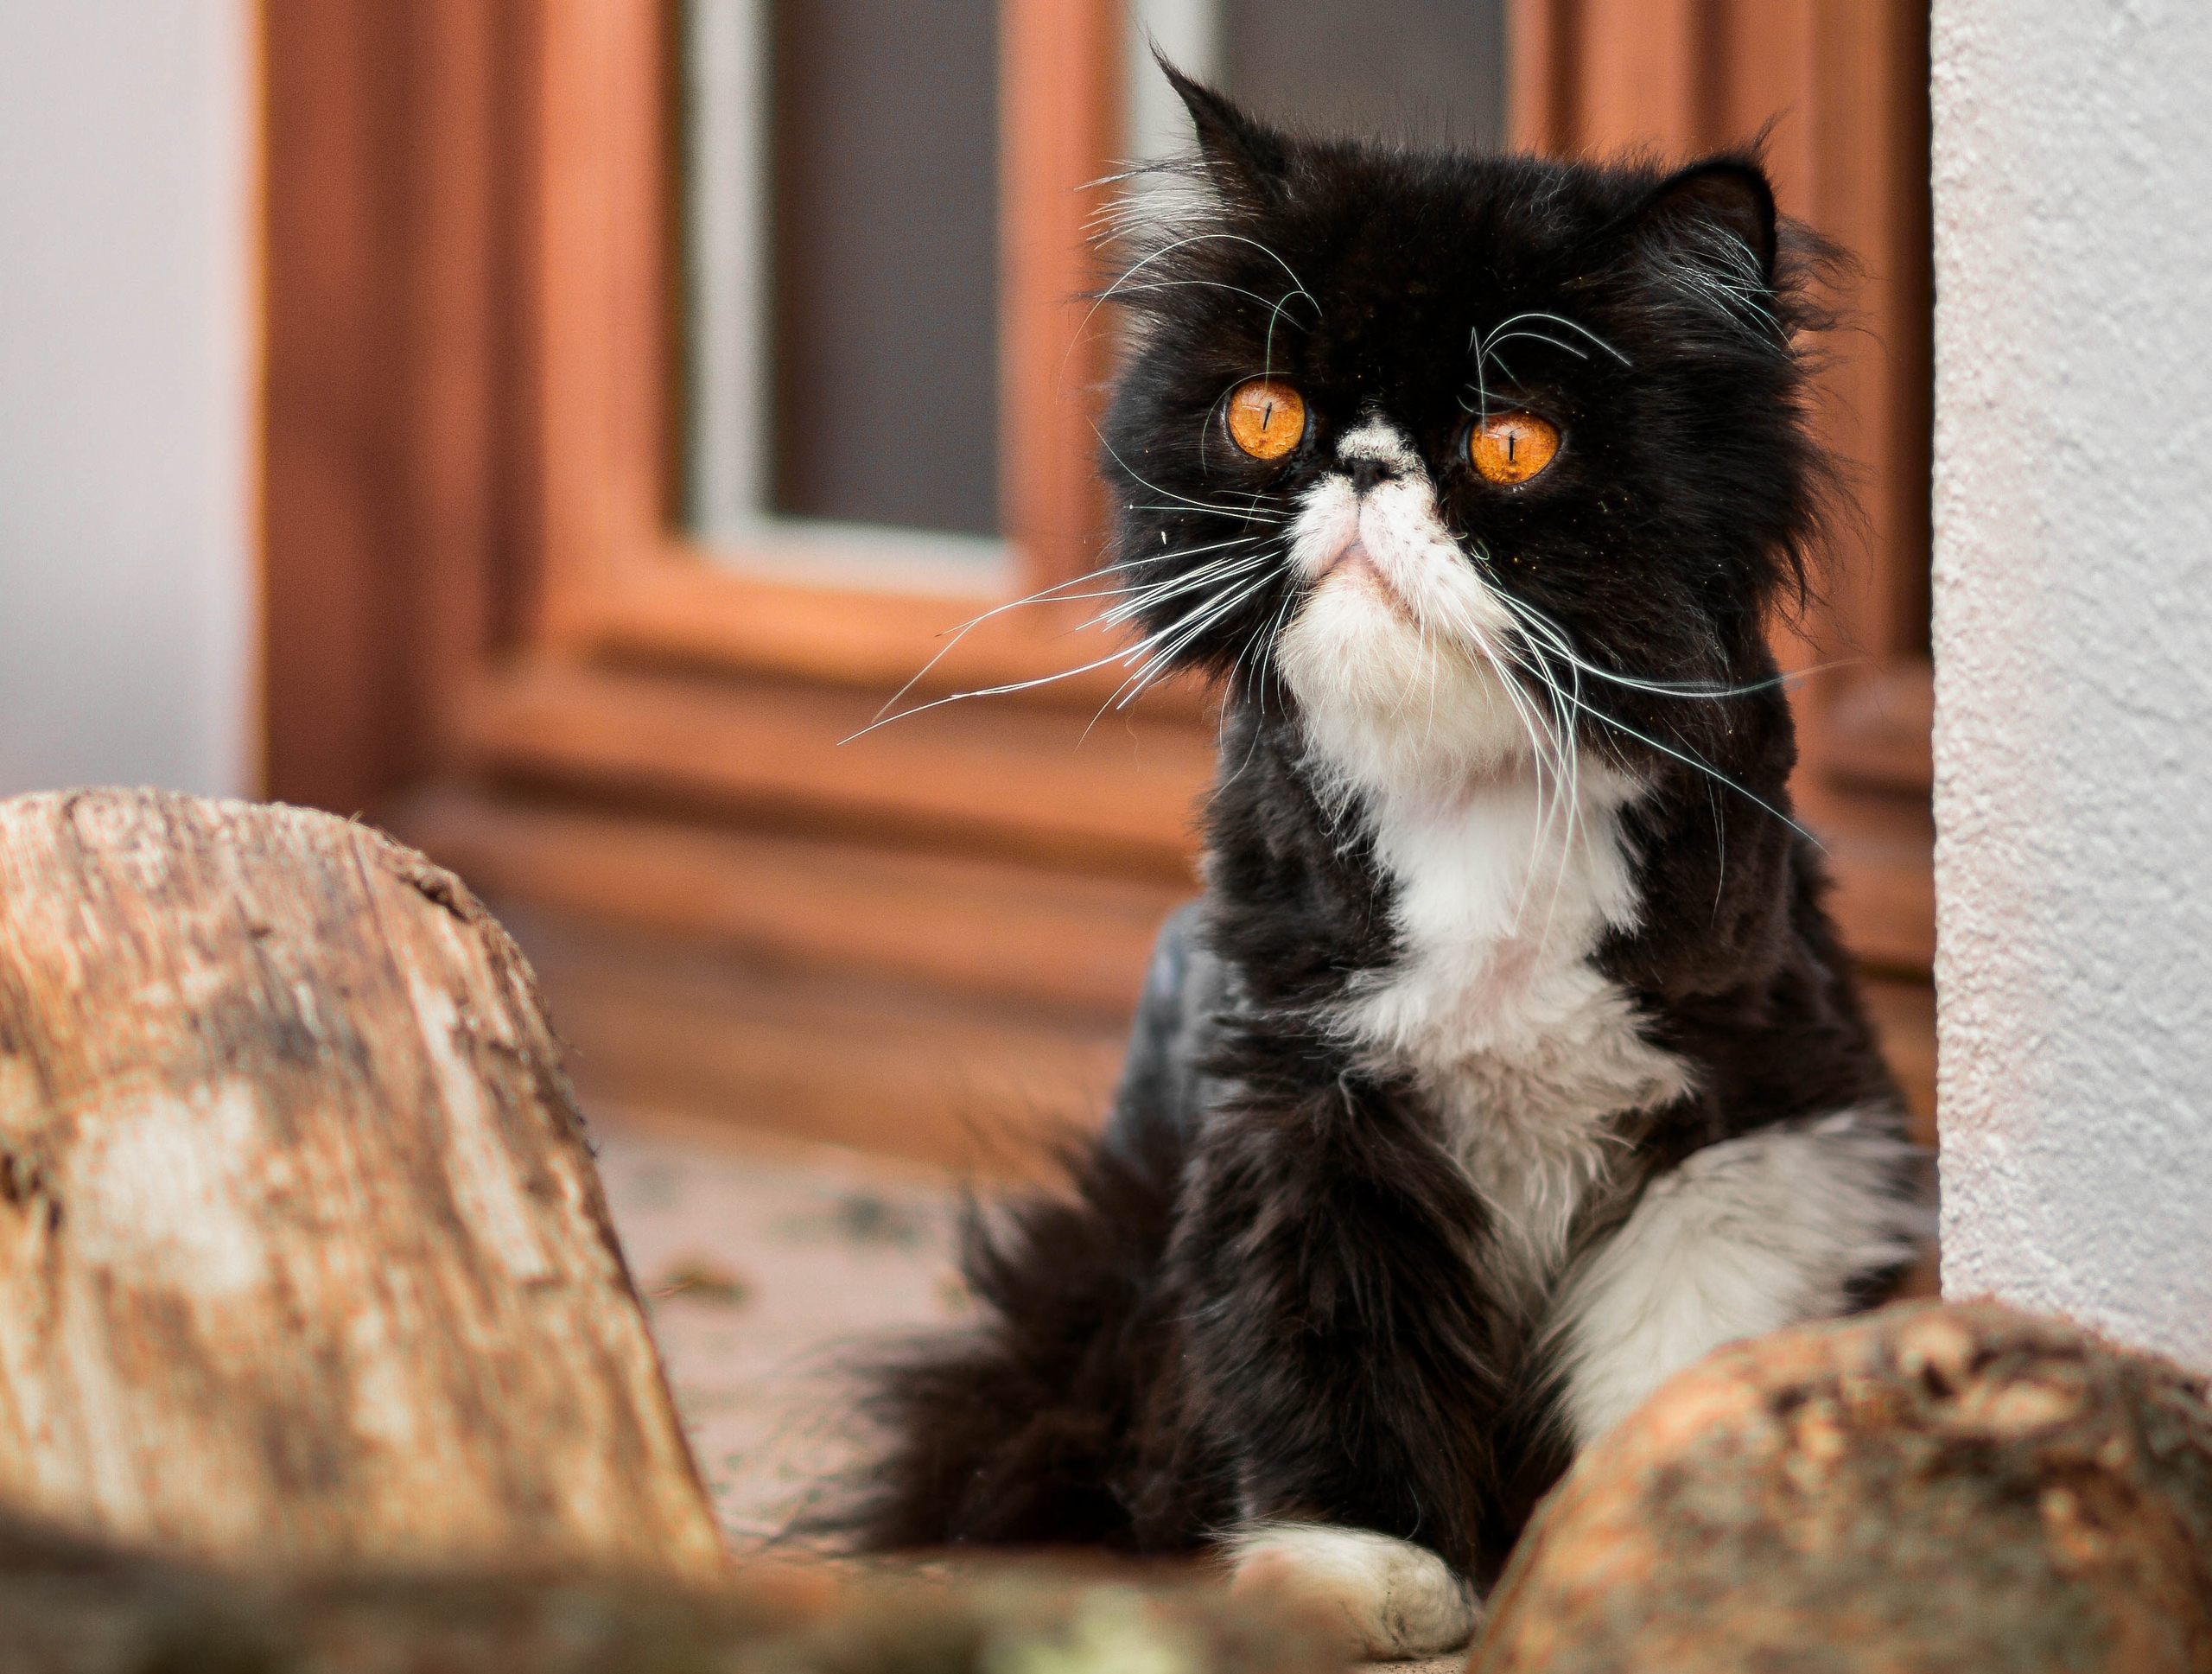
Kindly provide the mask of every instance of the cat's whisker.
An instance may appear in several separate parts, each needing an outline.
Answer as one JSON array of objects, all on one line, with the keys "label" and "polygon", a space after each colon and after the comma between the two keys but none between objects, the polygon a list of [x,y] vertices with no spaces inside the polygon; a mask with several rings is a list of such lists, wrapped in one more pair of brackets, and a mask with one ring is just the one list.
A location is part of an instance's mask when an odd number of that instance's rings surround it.
[{"label": "cat's whisker", "polygon": [[1826,845],[1795,819],[1688,749],[1669,745],[1605,710],[1578,697],[1573,700],[1576,711],[1689,767],[1743,797],[1826,853]]},{"label": "cat's whisker", "polygon": [[1814,668],[1736,685],[1725,685],[1698,682],[1673,682],[1647,679],[1624,674],[1586,660],[1575,652],[1563,629],[1529,602],[1501,591],[1499,596],[1508,609],[1533,626],[1548,639],[1550,652],[1585,674],[1618,686],[1652,695],[1697,700],[1721,700],[1751,695],[1789,685],[1807,674],[1847,665],[1848,660],[1821,665]]},{"label": "cat's whisker", "polygon": [[[1532,630],[1548,642],[1550,651],[1578,672],[1577,691],[1568,698],[1576,712],[1583,713],[1698,770],[1712,780],[1738,792],[1820,847],[1823,847],[1802,826],[1687,749],[1674,749],[1580,698],[1578,675],[1585,670],[1605,678],[1608,672],[1583,663],[1574,656],[1564,631],[1525,601],[1503,595],[1522,622],[1525,635]],[[1560,691],[1546,662],[1540,661],[1540,675],[1555,693]],[[1779,682],[1779,678],[1739,690],[1746,692],[1769,689]],[[1661,696],[1690,695],[1681,691],[1659,688]],[[1735,695],[1718,691],[1697,696]],[[1623,678],[1621,684],[1637,684]]]},{"label": "cat's whisker", "polygon": [[1138,616],[1148,614],[1171,600],[1204,589],[1211,594],[1258,569],[1272,567],[1272,557],[1262,553],[1234,567],[1208,576],[1193,578],[1188,582],[1144,598],[1141,610],[1116,607],[1114,614],[1103,613],[1093,620],[1096,626],[1124,627]]},{"label": "cat's whisker", "polygon": [[1294,287],[1275,307],[1278,312],[1293,296],[1302,296],[1315,308],[1317,321],[1324,314],[1321,305],[1279,254],[1262,243],[1243,234],[1213,231],[1189,233],[1146,252],[1095,297],[1076,334],[1079,339],[1098,310],[1123,290],[1137,289],[1129,283],[1137,272],[1180,249],[1207,240],[1225,240],[1245,245],[1261,251],[1281,267]]},{"label": "cat's whisker", "polygon": [[1173,510],[1185,508],[1228,516],[1243,516],[1248,521],[1281,523],[1288,521],[1283,514],[1251,512],[1243,513],[1178,494],[1148,481],[1128,465],[1094,423],[1093,429],[1108,454],[1129,478],[1148,490],[1177,505],[1154,507],[1130,507],[1127,509]]},{"label": "cat's whisker", "polygon": [[[1529,741],[1531,767],[1536,780],[1539,812],[1530,837],[1532,862],[1550,852],[1554,831],[1560,832],[1552,892],[1538,947],[1548,945],[1567,863],[1571,858],[1579,828],[1579,754],[1572,749],[1572,730],[1554,698],[1552,716],[1548,722],[1528,693],[1516,670],[1526,662],[1509,646],[1501,645],[1469,612],[1463,601],[1448,596],[1440,603],[1456,639],[1474,647],[1490,667]],[[1517,928],[1527,911],[1541,869],[1534,864],[1523,881],[1513,918]],[[1487,563],[1487,555],[1478,551],[1477,556]]]},{"label": "cat's whisker", "polygon": [[[1258,652],[1260,659],[1264,657],[1265,652],[1262,630],[1256,630],[1239,650],[1229,672],[1229,683],[1234,684],[1243,675],[1246,659]],[[1254,665],[1255,676],[1260,665],[1259,659],[1255,658]],[[1280,617],[1281,609],[1279,605],[1276,615]],[[1289,596],[1289,590],[1286,589],[1286,597]]]},{"label": "cat's whisker", "polygon": [[1122,647],[1102,658],[1079,666],[1038,678],[954,693],[875,720],[838,742],[846,744],[880,728],[945,705],[977,697],[1008,695],[1040,687],[1117,664],[1124,666],[1190,619],[1188,615],[1130,646]]},{"label": "cat's whisker", "polygon": [[1257,695],[1263,705],[1274,651],[1291,614],[1300,598],[1296,589],[1287,589],[1284,597],[1263,636],[1256,675]]},{"label": "cat's whisker", "polygon": [[1113,703],[1116,709],[1125,708],[1160,677],[1160,672],[1173,664],[1182,652],[1236,606],[1265,587],[1273,577],[1263,575],[1209,601],[1177,638],[1154,652],[1133,678],[1132,689]]},{"label": "cat's whisker", "polygon": [[1566,316],[1543,310],[1527,310],[1511,316],[1492,327],[1486,339],[1478,333],[1471,347],[1478,349],[1484,341],[1496,341],[1499,334],[1528,321],[1549,322],[1577,333],[1624,366],[1633,365],[1629,358],[1600,335],[1585,325]]},{"label": "cat's whisker", "polygon": [[1320,305],[1281,256],[1262,242],[1243,234],[1218,231],[1204,231],[1187,234],[1147,251],[1103,291],[1098,300],[1102,303],[1124,285],[1135,273],[1179,249],[1207,240],[1224,240],[1244,245],[1260,251],[1281,266],[1294,287],[1291,295],[1305,296],[1320,312]]},{"label": "cat's whisker", "polygon": [[1160,646],[1136,673],[1135,689],[1117,701],[1116,707],[1124,707],[1157,678],[1160,672],[1177,660],[1184,651],[1238,606],[1264,589],[1274,578],[1272,574],[1262,574],[1236,586],[1224,587],[1166,630],[1173,636]]},{"label": "cat's whisker", "polygon": [[1185,513],[1194,510],[1249,523],[1282,524],[1290,520],[1289,514],[1271,506],[1262,506],[1262,500],[1274,497],[1247,495],[1237,504],[1200,501],[1178,496],[1173,503],[1161,504],[1124,502],[1124,510]]},{"label": "cat's whisker", "polygon": [[[1560,892],[1580,828],[1580,753],[1574,745],[1570,722],[1555,691],[1545,681],[1550,714],[1538,716],[1536,765],[1543,809],[1532,840],[1532,862],[1555,849],[1552,889],[1538,945],[1546,947],[1555,917]],[[1522,897],[1516,910],[1516,926],[1540,876],[1541,864],[1532,864],[1524,881]],[[1542,780],[1548,767],[1549,791],[1543,792]]]},{"label": "cat's whisker", "polygon": [[1289,293],[1272,302],[1263,295],[1224,281],[1193,278],[1182,278],[1155,281],[1124,287],[1127,291],[1138,292],[1188,287],[1206,288],[1224,290],[1241,296],[1271,309],[1274,317],[1280,317],[1282,309],[1292,297],[1301,293]]},{"label": "cat's whisker", "polygon": [[1544,334],[1523,329],[1492,337],[1486,341],[1484,350],[1484,359],[1497,359],[1497,350],[1503,343],[1520,341],[1530,341],[1546,344],[1583,360],[1588,360],[1589,356],[1586,351]]},{"label": "cat's whisker", "polygon": [[1125,503],[1123,509],[1133,511],[1147,511],[1183,513],[1196,510],[1246,523],[1259,523],[1279,525],[1290,520],[1287,516],[1242,508],[1205,506],[1193,502],[1176,505],[1154,505],[1140,503]]},{"label": "cat's whisker", "polygon": [[[1554,831],[1559,832],[1551,896],[1539,947],[1548,945],[1567,870],[1581,830],[1580,753],[1574,746],[1571,715],[1556,685],[1539,665],[1534,671],[1545,691],[1551,713],[1545,718],[1524,690],[1519,672],[1532,667],[1525,633],[1515,635],[1522,644],[1500,644],[1454,599],[1452,608],[1461,636],[1477,647],[1491,666],[1529,740],[1532,767],[1536,778],[1541,809],[1531,835],[1532,859],[1549,852]],[[1537,881],[1537,868],[1532,865],[1516,908],[1515,923],[1518,926]],[[1487,567],[1490,556],[1478,544],[1472,556]],[[1488,588],[1493,599],[1510,602],[1501,589]]]},{"label": "cat's whisker", "polygon": [[877,710],[876,720],[894,706],[974,629],[983,622],[1013,609],[1042,602],[1060,602],[1088,598],[1110,596],[1120,589],[1089,594],[1065,594],[1065,589],[1114,575],[1118,566],[1110,564],[990,608],[940,633],[947,641]]},{"label": "cat's whisker", "polygon": [[[1092,619],[1094,622],[1119,626],[1147,612],[1161,601],[1223,577],[1272,560],[1269,554],[1262,551],[1213,560],[1196,569],[1175,574],[1156,582],[1127,584],[1111,593],[1090,595],[1113,597],[1117,601]],[[1250,545],[1266,538],[1254,535],[1220,545]]]},{"label": "cat's whisker", "polygon": [[[1202,633],[1209,613],[1217,611],[1236,576],[1214,578],[1224,582],[1183,614],[1140,640],[1135,650],[1141,651],[1181,632],[1195,622]],[[1271,555],[1260,554],[1241,562],[1236,575],[1252,568],[1272,567]],[[1269,579],[1263,575],[1241,590],[1247,591]]]},{"label": "cat's whisker", "polygon": [[978,697],[1007,695],[1040,687],[1097,670],[1122,660],[1128,652],[1117,652],[1080,666],[1026,680],[954,693],[880,718],[839,741],[840,745],[849,743],[882,727],[955,703]]}]

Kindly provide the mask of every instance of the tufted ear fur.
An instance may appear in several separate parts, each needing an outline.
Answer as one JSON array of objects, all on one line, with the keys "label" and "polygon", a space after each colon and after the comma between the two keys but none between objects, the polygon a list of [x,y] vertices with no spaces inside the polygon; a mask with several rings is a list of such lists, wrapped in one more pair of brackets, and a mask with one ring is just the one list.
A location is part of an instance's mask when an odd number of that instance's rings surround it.
[{"label": "tufted ear fur", "polygon": [[1762,290],[1774,286],[1777,251],[1777,216],[1772,189],[1763,169],[1751,157],[1723,156],[1689,165],[1658,183],[1634,219],[1640,235],[1679,254],[1714,259],[1737,279],[1747,277],[1746,263],[1756,269],[1756,282]]},{"label": "tufted ear fur", "polygon": [[1762,168],[1749,159],[1732,156],[1710,159],[1688,166],[1660,182],[1644,204],[1640,218],[1645,226],[1660,231],[1718,230],[1739,242],[1758,262],[1763,279],[1771,280],[1777,250],[1777,214],[1771,187]]},{"label": "tufted ear fur", "polygon": [[1204,161],[1217,186],[1268,203],[1280,195],[1289,165],[1289,152],[1282,139],[1219,92],[1189,76],[1155,52],[1154,59],[1192,118]]}]

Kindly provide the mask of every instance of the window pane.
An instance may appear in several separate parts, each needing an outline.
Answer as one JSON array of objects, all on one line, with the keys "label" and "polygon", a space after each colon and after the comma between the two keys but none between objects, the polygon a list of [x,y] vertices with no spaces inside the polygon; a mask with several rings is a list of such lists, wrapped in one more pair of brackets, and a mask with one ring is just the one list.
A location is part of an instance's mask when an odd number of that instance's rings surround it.
[{"label": "window pane", "polygon": [[993,0],[940,0],[925,9],[895,0],[690,0],[684,9],[685,260],[688,322],[686,507],[692,527],[709,538],[759,535],[769,519],[822,520],[985,537],[997,531],[998,213],[995,5]]},{"label": "window pane", "polygon": [[1370,133],[1419,143],[1453,143],[1495,148],[1503,135],[1503,0],[1364,0],[1354,6],[1334,0],[1219,0],[1222,65],[1228,92],[1288,124],[1322,132]]},{"label": "window pane", "polygon": [[1179,67],[1251,105],[1259,113],[1296,129],[1322,134],[1368,134],[1415,142],[1500,146],[1504,130],[1504,0],[1133,0],[1135,22],[1128,65],[1130,148],[1136,156],[1157,156],[1190,144],[1188,123],[1148,57],[1147,35]]},{"label": "window pane", "polygon": [[942,0],[923,8],[899,0],[784,0],[776,6],[776,510],[794,514],[982,533],[996,530],[997,257],[996,32],[995,0]]}]

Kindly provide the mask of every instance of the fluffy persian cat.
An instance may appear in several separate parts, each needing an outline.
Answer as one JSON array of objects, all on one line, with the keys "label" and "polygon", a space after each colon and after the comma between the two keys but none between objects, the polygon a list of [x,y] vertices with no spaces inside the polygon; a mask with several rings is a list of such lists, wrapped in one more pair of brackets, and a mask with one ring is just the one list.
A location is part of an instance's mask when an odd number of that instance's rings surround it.
[{"label": "fluffy persian cat", "polygon": [[1782,226],[1755,156],[1722,155],[1676,171],[1295,140],[1177,76],[1201,139],[1179,209],[1149,214],[1112,296],[1134,326],[1104,434],[1122,618],[1141,627],[1155,670],[1208,670],[1226,687],[1219,775],[1205,817],[1207,891],[1162,932],[1116,1111],[1064,1197],[1028,1200],[972,1227],[965,1258],[984,1322],[892,1368],[875,1397],[893,1435],[861,1526],[868,1547],[1090,1543],[1141,1553],[1217,1549],[1242,1577],[1289,1577],[1342,1607],[1374,1655],[1424,1654],[1460,1644],[1529,1508],[1570,1461],[1673,1371],[1723,1341],[1866,1304],[1931,1233],[1926,1172],[1824,912],[1819,852],[1789,818],[1793,723],[1764,633],[1772,608],[1800,589],[1830,471],[1808,432],[1806,238]]}]

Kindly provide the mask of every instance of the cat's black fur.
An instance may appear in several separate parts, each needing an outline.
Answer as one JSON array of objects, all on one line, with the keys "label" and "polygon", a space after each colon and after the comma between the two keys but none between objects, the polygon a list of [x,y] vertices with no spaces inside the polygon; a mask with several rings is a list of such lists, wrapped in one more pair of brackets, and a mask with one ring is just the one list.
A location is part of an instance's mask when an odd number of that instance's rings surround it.
[{"label": "cat's black fur", "polygon": [[[1192,571],[1190,552],[1240,531],[1223,507],[1284,512],[1328,462],[1332,436],[1381,410],[1431,462],[1444,519],[1491,582],[1542,612],[1591,665],[1732,694],[1693,697],[1581,678],[1576,742],[1649,786],[1621,817],[1643,912],[1592,956],[1637,1004],[1644,1036],[1693,1066],[1696,1091],[1661,1110],[1620,1112],[1606,1176],[1581,1202],[1560,1270],[1529,1276],[1499,1261],[1490,1207],[1416,1085],[1347,1044],[1319,1015],[1402,952],[1364,806],[1316,781],[1293,695],[1266,652],[1305,583],[1280,563],[1171,659],[1225,677],[1222,772],[1205,818],[1208,893],[1164,935],[1117,1110],[1103,1141],[1073,1160],[1074,1195],[1023,1203],[966,1246],[982,1328],[894,1369],[878,1401],[896,1436],[861,1527],[869,1547],[1084,1542],[1145,1552],[1183,1551],[1255,1518],[1344,1524],[1421,1543],[1466,1575],[1488,1576],[1569,1453],[1541,1323],[1562,1272],[1622,1225],[1649,1181],[1716,1141],[1852,1108],[1903,1122],[1826,914],[1818,851],[1787,819],[1795,736],[1764,633],[1774,609],[1799,598],[1831,475],[1808,431],[1801,331],[1810,322],[1807,239],[1779,226],[1755,156],[1726,155],[1681,171],[1289,140],[1179,77],[1199,130],[1205,207],[1163,232],[1111,296],[1135,315],[1135,342],[1104,430],[1120,577],[1134,593]],[[1488,403],[1539,411],[1567,437],[1554,465],[1530,484],[1502,490],[1465,466],[1469,412]],[[1230,387],[1262,370],[1295,383],[1313,415],[1305,445],[1276,464],[1243,457],[1226,441],[1217,408]],[[1160,599],[1141,626],[1173,633],[1203,591]],[[1469,347],[1517,315],[1541,317],[1479,365]]]}]

